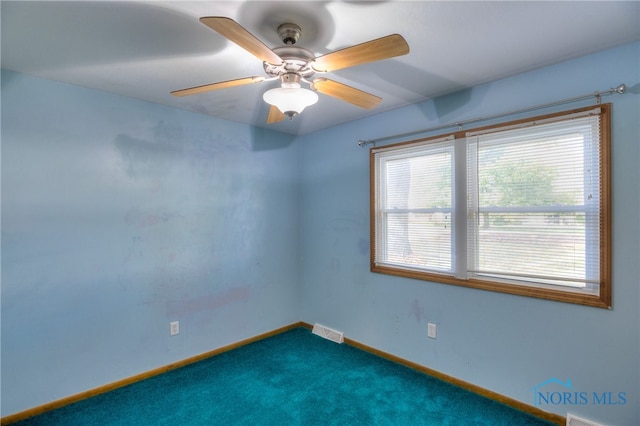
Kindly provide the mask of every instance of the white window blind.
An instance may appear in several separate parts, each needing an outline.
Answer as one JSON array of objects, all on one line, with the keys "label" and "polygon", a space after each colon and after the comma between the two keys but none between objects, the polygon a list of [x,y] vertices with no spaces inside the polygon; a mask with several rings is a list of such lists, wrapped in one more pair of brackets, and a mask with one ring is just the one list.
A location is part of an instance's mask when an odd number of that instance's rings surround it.
[{"label": "white window blind", "polygon": [[600,250],[600,185],[599,116],[588,114],[583,116],[561,117],[554,121],[541,123],[534,122],[506,129],[492,129],[489,133],[468,135],[467,158],[468,184],[468,266],[470,277],[484,279],[518,281],[545,286],[560,286],[580,288],[587,292],[597,292],[600,275],[599,266]]},{"label": "white window blind", "polygon": [[376,210],[375,231],[376,239],[374,260],[377,265],[399,265],[420,270],[449,272],[453,271],[452,240],[452,213],[454,189],[453,182],[454,167],[453,138],[449,137],[426,143],[418,143],[390,150],[383,148],[374,151],[376,178]]}]

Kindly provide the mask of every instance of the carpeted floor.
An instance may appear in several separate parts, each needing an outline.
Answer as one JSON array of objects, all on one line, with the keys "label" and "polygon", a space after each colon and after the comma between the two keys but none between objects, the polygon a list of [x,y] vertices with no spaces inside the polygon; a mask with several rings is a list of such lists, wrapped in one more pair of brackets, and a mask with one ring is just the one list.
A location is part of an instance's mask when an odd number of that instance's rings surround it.
[{"label": "carpeted floor", "polygon": [[404,425],[546,425],[551,424],[527,414],[345,344],[339,345],[314,335],[307,328],[298,328],[141,382],[16,423],[16,425],[128,425]]}]

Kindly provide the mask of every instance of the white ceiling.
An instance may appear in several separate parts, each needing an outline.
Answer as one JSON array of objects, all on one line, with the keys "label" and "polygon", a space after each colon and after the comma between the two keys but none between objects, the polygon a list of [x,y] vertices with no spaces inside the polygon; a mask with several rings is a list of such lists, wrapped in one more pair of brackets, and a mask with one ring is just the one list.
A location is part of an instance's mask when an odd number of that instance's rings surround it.
[{"label": "white ceiling", "polygon": [[[475,1],[246,1],[120,1],[40,2],[3,0],[1,4],[2,68],[97,89],[292,134],[304,134],[564,60],[640,39],[640,1],[507,1],[497,2]],[[297,44],[319,55],[394,33],[403,34],[412,51],[407,55],[328,73],[329,78],[382,97],[382,103],[373,110],[365,110],[325,95],[293,120],[266,125],[268,106],[262,101],[261,94],[279,83],[273,81],[231,88],[180,98],[169,95],[173,90],[244,77],[265,75],[260,60],[199,22],[201,16],[226,16],[235,20],[270,47],[282,45],[275,30],[281,23],[292,22],[302,27],[302,35]]]}]

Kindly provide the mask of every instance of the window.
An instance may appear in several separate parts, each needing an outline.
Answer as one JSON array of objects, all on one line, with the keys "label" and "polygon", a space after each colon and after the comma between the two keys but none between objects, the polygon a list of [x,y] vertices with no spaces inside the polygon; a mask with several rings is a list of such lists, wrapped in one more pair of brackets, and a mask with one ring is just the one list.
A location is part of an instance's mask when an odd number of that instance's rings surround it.
[{"label": "window", "polygon": [[371,271],[508,293],[603,307],[611,306],[609,190],[609,104],[475,129],[469,131],[371,149]]}]

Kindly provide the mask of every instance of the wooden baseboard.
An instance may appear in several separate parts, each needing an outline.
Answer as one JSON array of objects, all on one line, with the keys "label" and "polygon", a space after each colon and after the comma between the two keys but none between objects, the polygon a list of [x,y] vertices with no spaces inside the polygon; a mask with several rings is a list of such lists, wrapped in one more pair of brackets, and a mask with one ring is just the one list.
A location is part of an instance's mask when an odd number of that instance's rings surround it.
[{"label": "wooden baseboard", "polygon": [[482,396],[488,398],[537,417],[551,422],[559,426],[566,426],[566,418],[557,414],[547,412],[538,408],[514,399],[453,377],[421,365],[390,354],[345,337],[345,343],[375,355],[410,368],[452,384]]},{"label": "wooden baseboard", "polygon": [[[299,322],[247,339],[207,352],[158,368],[81,393],[67,397],[1,418],[0,425],[6,425],[59,408],[86,399],[162,374],[217,355],[299,327],[303,327],[311,330],[313,325],[303,322]],[[566,424],[565,417],[544,411],[538,408],[439,372],[418,364],[390,354],[345,337],[345,343],[388,360],[405,366],[486,397],[561,426]]]},{"label": "wooden baseboard", "polygon": [[0,423],[3,426],[59,408],[86,399],[138,382],[165,373],[211,357],[264,339],[299,327],[306,327],[305,323],[299,322],[250,338],[207,352],[161,367],[121,380],[70,396],[1,418]]},{"label": "wooden baseboard", "polygon": [[[385,352],[346,337],[343,342],[345,343],[380,357],[407,367],[457,386],[482,396],[488,398],[537,417],[551,422],[559,426],[566,426],[566,418],[557,414],[547,412],[538,408],[514,399],[464,381],[429,368]],[[314,327],[310,324],[303,322],[299,325],[309,329]]]}]

